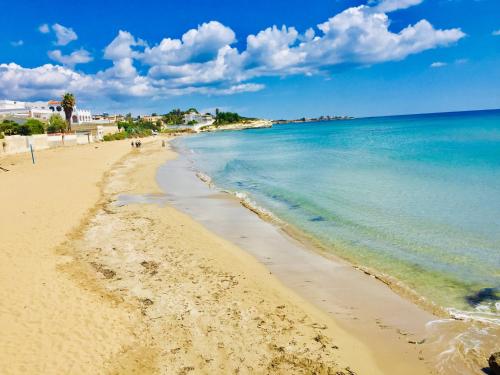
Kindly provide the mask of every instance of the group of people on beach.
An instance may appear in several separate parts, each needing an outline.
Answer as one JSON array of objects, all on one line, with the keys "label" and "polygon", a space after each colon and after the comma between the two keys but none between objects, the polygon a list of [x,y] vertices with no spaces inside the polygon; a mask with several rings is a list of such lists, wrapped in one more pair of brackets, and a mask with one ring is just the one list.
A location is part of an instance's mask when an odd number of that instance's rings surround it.
[{"label": "group of people on beach", "polygon": [[131,146],[133,147],[140,148],[142,144],[142,143],[139,139],[134,141],[133,139],[131,142]]}]

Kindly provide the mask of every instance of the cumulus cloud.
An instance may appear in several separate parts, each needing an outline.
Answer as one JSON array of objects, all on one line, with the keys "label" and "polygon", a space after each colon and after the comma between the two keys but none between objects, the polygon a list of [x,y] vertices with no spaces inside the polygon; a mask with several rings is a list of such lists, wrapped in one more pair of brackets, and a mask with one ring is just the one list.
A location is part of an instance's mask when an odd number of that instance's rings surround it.
[{"label": "cumulus cloud", "polygon": [[162,65],[169,64],[179,64],[187,62],[194,62],[201,63],[213,60],[217,57],[220,50],[226,46],[233,44],[236,40],[235,32],[229,28],[216,21],[201,24],[197,29],[192,29],[183,34],[181,40],[177,39],[165,38],[157,45],[151,48],[146,48],[142,57],[143,61],[148,64]]},{"label": "cumulus cloud", "polygon": [[66,67],[49,64],[34,68],[26,68],[14,63],[8,64],[0,64],[0,90],[1,96],[9,97],[13,96],[17,98],[44,97],[59,96],[64,89],[76,92],[84,92],[95,88],[95,80],[91,77],[76,72]]},{"label": "cumulus cloud", "polygon": [[[422,0],[382,0],[347,9],[302,33],[292,26],[272,26],[246,37],[246,47],[241,50],[235,47],[236,35],[232,29],[216,21],[204,23],[184,33],[180,39],[165,37],[156,44],[149,44],[124,30],[120,30],[117,35],[104,49],[103,57],[112,62],[112,66],[92,74],[77,73],[72,68],[77,64],[88,62],[92,58],[86,50],[79,50],[65,56],[60,50],[49,51],[49,57],[65,66],[47,64],[41,67],[29,69],[15,64],[0,64],[0,96],[28,97],[32,94],[54,90],[64,91],[71,90],[80,95],[106,95],[113,98],[146,96],[155,98],[193,93],[230,95],[235,93],[262,90],[264,86],[251,81],[261,76],[285,76],[295,74],[311,75],[331,70],[338,66],[363,66],[404,59],[410,55],[434,48],[450,46],[466,35],[458,28],[438,29],[425,19],[397,30],[391,29],[390,12],[419,4]],[[72,30],[61,26],[65,31],[59,41],[66,44],[78,37]]]},{"label": "cumulus cloud", "polygon": [[14,47],[19,47],[23,45],[24,45],[24,41],[23,40],[19,40],[17,41],[12,41],[10,44]]},{"label": "cumulus cloud", "polygon": [[76,33],[71,28],[65,27],[57,23],[53,25],[52,24],[52,29],[55,33],[56,37],[57,40],[56,40],[55,44],[60,46],[64,46],[78,38]]},{"label": "cumulus cloud", "polygon": [[111,60],[120,60],[120,59],[137,57],[140,55],[131,47],[142,46],[146,44],[139,39],[137,39],[129,32],[120,30],[114,40],[105,48],[104,53],[104,58]]},{"label": "cumulus cloud", "polygon": [[448,65],[447,63],[438,61],[439,62],[434,62],[429,66],[432,68],[438,68],[443,67]]},{"label": "cumulus cloud", "polygon": [[38,28],[39,32],[40,32],[44,34],[48,33],[50,32],[50,28],[49,28],[48,24],[45,23],[45,24],[40,25]]},{"label": "cumulus cloud", "polygon": [[64,55],[60,50],[53,50],[48,52],[48,56],[53,60],[65,65],[72,67],[78,64],[88,63],[94,59],[86,49],[80,49],[75,51],[68,55]]},{"label": "cumulus cloud", "polygon": [[500,36],[500,29],[498,30],[496,30],[492,32],[492,35],[495,36]]}]

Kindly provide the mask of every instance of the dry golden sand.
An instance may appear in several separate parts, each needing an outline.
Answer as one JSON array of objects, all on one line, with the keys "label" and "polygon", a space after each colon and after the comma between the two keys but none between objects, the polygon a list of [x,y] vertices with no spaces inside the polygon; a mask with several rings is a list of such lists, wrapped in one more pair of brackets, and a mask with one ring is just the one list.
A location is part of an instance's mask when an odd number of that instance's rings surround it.
[{"label": "dry golden sand", "polygon": [[213,234],[187,216],[167,205],[149,204],[116,205],[118,194],[151,194],[161,197],[155,178],[157,167],[175,154],[160,147],[161,140],[153,140],[140,150],[131,151],[127,141],[39,152],[37,165],[32,166],[26,154],[0,160],[0,165],[11,170],[1,173],[0,274],[0,374],[83,374],[259,373],[380,374],[370,352],[363,344],[340,329],[329,317],[302,300],[283,286],[261,265],[240,249]]},{"label": "dry golden sand", "polygon": [[0,173],[0,374],[60,374],[99,373],[106,361],[122,349],[123,344],[133,341],[132,329],[134,322],[127,310],[115,308],[111,304],[103,303],[99,295],[85,292],[66,275],[56,270],[57,266],[66,259],[55,255],[54,248],[65,240],[67,234],[78,226],[80,222],[99,199],[100,191],[98,184],[101,180],[104,172],[128,152],[131,146],[123,142],[98,146],[94,145],[43,151],[37,154],[37,164],[32,166],[29,154],[16,155],[0,159],[0,165],[10,171]]}]

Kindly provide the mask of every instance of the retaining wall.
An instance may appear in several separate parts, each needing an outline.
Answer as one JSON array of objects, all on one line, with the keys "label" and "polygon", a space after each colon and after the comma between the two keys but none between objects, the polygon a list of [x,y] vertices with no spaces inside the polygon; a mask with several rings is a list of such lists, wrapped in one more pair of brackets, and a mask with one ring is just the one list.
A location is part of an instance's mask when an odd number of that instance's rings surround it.
[{"label": "retaining wall", "polygon": [[92,143],[96,140],[92,134],[84,133],[77,133],[75,134],[65,134],[64,136],[61,134],[43,134],[28,136],[22,136],[18,135],[10,136],[5,136],[5,138],[0,140],[0,155],[13,154],[26,152],[30,152],[30,144],[34,150],[41,150],[51,148],[72,146]]}]

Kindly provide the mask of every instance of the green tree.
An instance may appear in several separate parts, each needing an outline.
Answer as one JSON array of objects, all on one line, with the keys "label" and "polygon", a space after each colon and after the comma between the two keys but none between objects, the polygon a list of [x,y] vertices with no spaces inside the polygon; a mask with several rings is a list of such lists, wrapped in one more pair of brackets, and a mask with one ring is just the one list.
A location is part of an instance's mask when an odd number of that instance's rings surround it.
[{"label": "green tree", "polygon": [[64,132],[66,125],[65,121],[63,120],[61,116],[57,114],[53,114],[49,119],[47,130],[48,133],[57,133]]},{"label": "green tree", "polygon": [[73,94],[71,93],[65,93],[62,98],[61,105],[62,106],[65,113],[66,120],[67,124],[67,128],[70,132],[71,130],[71,119],[74,108],[76,104],[76,100]]},{"label": "green tree", "polygon": [[167,114],[163,115],[163,119],[166,124],[169,125],[173,125],[180,124],[183,122],[183,118],[184,112],[183,112],[179,109],[173,109]]},{"label": "green tree", "polygon": [[36,134],[44,134],[45,132],[45,127],[44,123],[37,119],[35,119],[29,118],[24,125],[28,127],[29,129],[29,133],[31,133],[27,135]]},{"label": "green tree", "polygon": [[6,135],[6,136],[18,134],[18,129],[19,125],[15,122],[10,120],[4,120],[0,125],[0,133]]},{"label": "green tree", "polygon": [[243,121],[245,118],[240,116],[239,114],[231,112],[221,112],[217,110],[216,113],[216,118],[214,124],[216,125],[220,125],[236,123]]},{"label": "green tree", "polygon": [[16,124],[15,122],[13,126],[13,130],[12,134],[16,134],[20,135],[27,136],[35,134],[41,134],[45,133],[45,129],[44,125],[40,120],[34,119],[28,119],[25,123],[21,124]]}]

